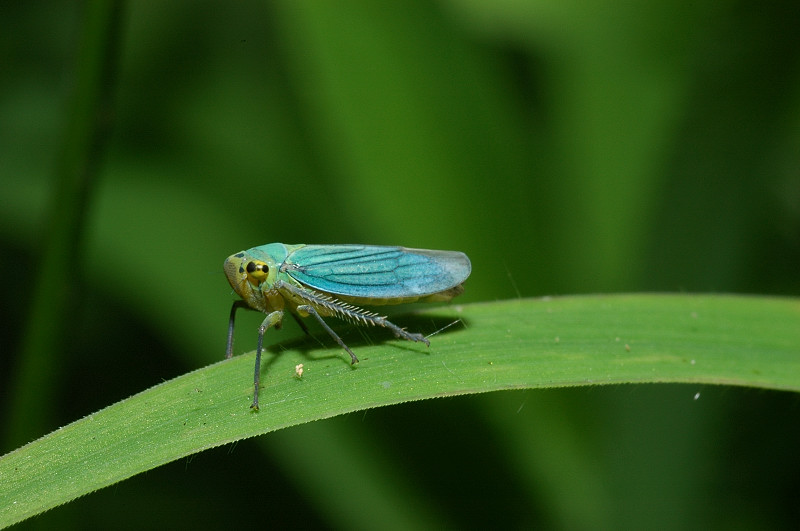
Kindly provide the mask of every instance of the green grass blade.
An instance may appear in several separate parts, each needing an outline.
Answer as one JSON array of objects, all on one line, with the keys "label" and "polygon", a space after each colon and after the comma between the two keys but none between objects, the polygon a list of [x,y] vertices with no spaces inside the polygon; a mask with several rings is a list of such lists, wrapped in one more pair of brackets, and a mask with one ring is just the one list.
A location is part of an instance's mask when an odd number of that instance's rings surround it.
[{"label": "green grass blade", "polygon": [[[511,389],[645,382],[686,382],[739,385],[800,392],[800,304],[799,300],[730,296],[657,295],[617,295],[510,301],[438,308],[397,320],[415,330],[434,330],[458,318],[463,321],[432,338],[430,349],[409,342],[391,341],[358,345],[356,329],[348,329],[345,337],[362,361],[354,369],[340,349],[324,348],[305,338],[271,348],[262,368],[261,412],[250,412],[253,353],[223,361],[156,386],[69,425],[0,458],[0,526],[9,525],[146,470],[202,450],[283,428],[358,410],[433,397]],[[295,364],[304,363],[303,378],[295,377]],[[370,331],[367,337],[377,339],[379,332]]]}]

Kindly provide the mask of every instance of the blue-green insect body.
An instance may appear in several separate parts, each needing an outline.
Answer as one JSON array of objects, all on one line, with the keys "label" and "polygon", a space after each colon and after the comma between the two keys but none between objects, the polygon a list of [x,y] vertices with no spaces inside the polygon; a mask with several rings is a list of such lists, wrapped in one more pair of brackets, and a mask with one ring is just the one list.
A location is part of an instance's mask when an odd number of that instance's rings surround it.
[{"label": "blue-green insect body", "polygon": [[353,245],[290,245],[274,243],[257,247],[232,255],[225,261],[224,270],[230,284],[242,300],[234,303],[230,316],[226,357],[232,357],[234,317],[237,308],[246,307],[268,314],[259,329],[254,382],[254,399],[252,407],[257,410],[260,378],[260,359],[265,331],[271,327],[280,328],[285,310],[289,312],[307,333],[306,327],[299,317],[314,316],[325,329],[350,355],[353,363],[359,361],[355,355],[323,320],[322,316],[335,316],[356,323],[382,326],[390,329],[397,337],[430,344],[422,334],[408,332],[375,313],[362,309],[358,305],[375,305],[396,304],[420,301],[447,301],[463,292],[462,284],[471,273],[471,264],[466,255],[460,252],[411,249],[396,247]]}]

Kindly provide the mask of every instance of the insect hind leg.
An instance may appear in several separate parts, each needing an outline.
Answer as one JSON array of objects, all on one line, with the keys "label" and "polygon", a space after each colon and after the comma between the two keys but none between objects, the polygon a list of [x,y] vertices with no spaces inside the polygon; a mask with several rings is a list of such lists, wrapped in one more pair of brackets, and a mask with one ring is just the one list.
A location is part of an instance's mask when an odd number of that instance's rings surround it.
[{"label": "insect hind leg", "polygon": [[411,341],[424,343],[426,346],[430,346],[429,340],[419,333],[412,333],[394,324],[384,317],[378,316],[370,316],[361,318],[365,319],[376,325],[390,329],[394,333],[396,337],[405,339]]},{"label": "insect hind leg", "polygon": [[310,290],[301,289],[286,282],[279,280],[275,285],[278,290],[287,294],[292,297],[307,302],[297,306],[296,310],[301,314],[307,313],[314,316],[327,332],[336,340],[338,344],[350,354],[353,364],[358,361],[357,357],[344,343],[338,335],[325,323],[317,309],[318,307],[325,315],[335,315],[351,322],[379,326],[390,329],[396,337],[416,342],[421,342],[430,347],[429,340],[421,334],[409,332],[391,322],[385,317],[362,309],[349,303],[338,301],[330,295],[318,293]]}]

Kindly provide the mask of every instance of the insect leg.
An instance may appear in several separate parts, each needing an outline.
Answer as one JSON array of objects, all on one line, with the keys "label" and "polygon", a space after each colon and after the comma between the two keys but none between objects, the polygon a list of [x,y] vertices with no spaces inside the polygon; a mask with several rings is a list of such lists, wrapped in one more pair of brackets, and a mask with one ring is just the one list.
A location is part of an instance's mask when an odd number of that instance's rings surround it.
[{"label": "insect leg", "polygon": [[260,367],[261,355],[263,348],[263,340],[264,334],[269,327],[279,327],[283,316],[283,311],[278,310],[272,312],[267,315],[258,330],[258,338],[254,374],[254,397],[251,409],[259,411],[258,401],[260,385]]},{"label": "insect leg", "polygon": [[314,316],[322,326],[339,345],[351,355],[351,364],[355,364],[359,361],[355,354],[352,351],[343,341],[325,322],[313,306],[309,305],[300,305],[296,309]]},{"label": "insect leg", "polygon": [[416,342],[422,342],[428,346],[430,346],[429,340],[419,333],[412,333],[392,323],[385,318],[387,317],[371,316],[366,319],[377,325],[388,328],[394,333],[396,337]]},{"label": "insect leg", "polygon": [[291,311],[290,313],[305,334],[310,336],[311,335],[309,330],[301,318]]},{"label": "insect leg", "polygon": [[251,309],[244,300],[238,300],[233,303],[230,314],[229,321],[229,326],[227,343],[226,352],[226,359],[230,359],[233,354],[234,326],[235,313],[238,308],[242,308]]},{"label": "insect leg", "polygon": [[[320,307],[329,310],[340,317],[356,323],[369,324],[388,328],[399,338],[417,342],[421,342],[429,346],[429,341],[422,334],[409,332],[389,321],[384,317],[362,309],[350,304],[338,301],[329,296],[322,295],[311,291],[300,289],[288,283],[278,280],[275,285],[278,290],[287,292],[296,297],[306,301],[310,304],[298,306],[298,310],[304,310],[313,313],[306,308]],[[353,354],[322,320],[318,313],[314,312],[315,317],[322,323],[324,327],[351,355],[355,359]]]}]

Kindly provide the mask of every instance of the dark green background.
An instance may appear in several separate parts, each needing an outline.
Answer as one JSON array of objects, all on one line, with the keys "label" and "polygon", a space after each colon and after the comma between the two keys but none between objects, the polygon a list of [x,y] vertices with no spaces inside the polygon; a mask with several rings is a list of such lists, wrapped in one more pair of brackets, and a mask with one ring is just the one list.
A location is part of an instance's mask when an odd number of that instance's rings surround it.
[{"label": "dark green background", "polygon": [[[547,295],[645,291],[727,292],[800,296],[800,6],[795,2],[542,2],[463,0],[397,2],[247,1],[131,2],[122,9],[104,119],[112,125],[90,166],[89,200],[71,264],[53,263],[40,254],[55,231],[48,214],[69,199],[55,192],[60,157],[70,140],[67,128],[84,25],[84,7],[71,2],[21,3],[0,9],[0,264],[2,275],[2,453],[147,387],[223,357],[231,291],[220,269],[228,254],[264,243],[370,243],[464,250],[474,263],[463,302]],[[484,528],[794,528],[800,518],[800,400],[794,394],[690,385],[531,391],[432,401],[378,410],[279,432],[176,462],[103,490],[24,524],[51,528],[390,527],[433,525]],[[37,323],[30,297],[44,278],[56,279],[72,296],[57,322]],[[47,371],[20,377],[26,326],[35,334],[55,334],[54,347],[41,354]],[[237,334],[237,354],[254,348],[258,315],[242,315]],[[301,334],[290,322],[266,339],[275,343]],[[343,477],[355,461],[362,476]]]}]

